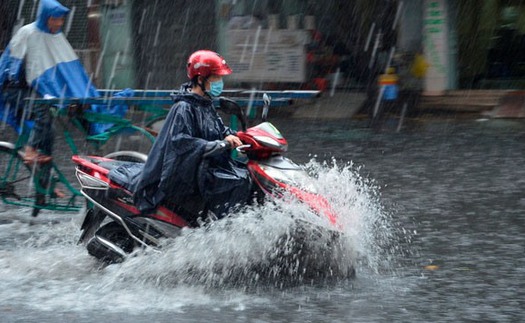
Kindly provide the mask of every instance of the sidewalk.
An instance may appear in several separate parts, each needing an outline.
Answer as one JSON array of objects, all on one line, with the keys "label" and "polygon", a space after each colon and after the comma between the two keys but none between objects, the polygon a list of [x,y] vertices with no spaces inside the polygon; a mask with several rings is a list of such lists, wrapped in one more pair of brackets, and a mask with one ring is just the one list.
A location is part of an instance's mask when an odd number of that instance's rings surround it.
[{"label": "sidewalk", "polygon": [[338,92],[335,92],[333,96],[330,96],[330,92],[323,93],[318,99],[298,101],[289,107],[282,108],[283,112],[288,111],[292,119],[349,119],[353,117],[359,109],[366,96],[367,93],[355,91],[342,91]]},{"label": "sidewalk", "polygon": [[483,114],[493,110],[499,106],[503,97],[510,91],[508,90],[470,90],[452,90],[448,91],[442,95],[435,96],[427,95],[422,95],[419,108],[421,112],[438,112]]},{"label": "sidewalk", "polygon": [[483,114],[486,116],[492,118],[525,118],[525,91],[511,91],[502,96],[498,104],[495,108]]},{"label": "sidewalk", "polygon": [[[505,90],[455,90],[440,96],[422,96],[417,109],[419,113],[428,115],[437,114],[459,114],[490,118],[525,118],[525,91]],[[355,116],[366,97],[366,92],[354,90],[352,91],[338,91],[331,97],[329,92],[325,92],[318,99],[297,101],[289,107],[276,108],[276,114],[295,119],[349,119]]]}]

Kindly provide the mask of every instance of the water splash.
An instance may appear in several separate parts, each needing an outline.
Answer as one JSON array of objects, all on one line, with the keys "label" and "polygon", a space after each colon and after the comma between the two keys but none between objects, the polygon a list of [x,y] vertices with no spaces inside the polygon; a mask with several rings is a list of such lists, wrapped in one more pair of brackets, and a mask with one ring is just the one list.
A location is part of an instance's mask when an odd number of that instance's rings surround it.
[{"label": "water splash", "polygon": [[[373,272],[391,269],[391,262],[397,251],[396,232],[392,224],[392,220],[380,202],[379,188],[374,185],[373,181],[359,176],[359,170],[350,163],[339,165],[335,160],[330,163],[320,163],[312,159],[305,167],[314,178],[317,193],[327,197],[339,218],[343,234],[335,233],[326,221],[316,216],[303,204],[285,199],[259,206],[250,207],[227,219],[213,222],[200,229],[184,230],[181,236],[167,243],[160,253],[142,253],[128,259],[116,272],[118,277],[138,283],[148,282],[159,286],[198,285],[209,287],[231,286],[235,287],[264,286],[282,287],[291,284],[321,283],[348,278],[356,267],[365,267]],[[308,222],[295,220],[307,218]],[[137,270],[142,275],[136,276]]]},{"label": "water splash", "polygon": [[351,162],[340,162],[334,159],[320,163],[313,158],[306,166],[310,174],[317,177],[317,184],[321,193],[329,197],[331,205],[342,221],[348,244],[352,246],[357,267],[365,267],[376,273],[385,270],[392,270],[394,258],[400,253],[400,239],[405,239],[406,233],[400,233],[392,217],[392,211],[386,210],[381,201],[380,188],[372,178],[363,177],[360,173],[363,167],[357,167]]},{"label": "water splash", "polygon": [[[148,281],[160,286],[201,285],[209,288],[226,287],[251,287],[268,286],[281,287],[292,284],[309,282],[334,277],[343,266],[335,262],[329,263],[334,250],[329,249],[331,235],[316,232],[296,223],[293,218],[287,215],[288,211],[276,205],[262,207],[250,208],[228,219],[214,222],[203,228],[185,231],[182,236],[164,246],[163,252],[137,256],[124,263],[118,273],[133,281]],[[141,276],[129,275],[133,268],[141,272]]]},{"label": "water splash", "polygon": [[[181,237],[165,242],[161,252],[140,251],[122,263],[104,267],[86,252],[84,247],[76,244],[79,234],[79,220],[57,224],[28,226],[17,222],[0,226],[0,243],[10,247],[0,251],[0,284],[5,287],[0,293],[0,302],[7,304],[24,304],[46,310],[60,308],[66,303],[71,310],[101,309],[113,311],[183,310],[187,305],[242,306],[247,302],[252,304],[269,300],[245,291],[263,288],[280,289],[292,285],[309,286],[344,280],[352,269],[356,268],[358,277],[362,271],[376,273],[389,268],[398,247],[391,218],[380,202],[379,189],[372,180],[359,176],[360,169],[350,163],[318,162],[313,159],[304,168],[313,176],[317,192],[327,197],[340,218],[344,236],[334,235],[332,231],[323,230],[327,225],[322,219],[313,216],[310,210],[303,204],[285,201],[250,207],[229,218],[213,222],[203,228],[183,230]],[[295,218],[307,218],[313,225],[297,222]],[[27,295],[31,295],[31,302],[27,303]]]}]

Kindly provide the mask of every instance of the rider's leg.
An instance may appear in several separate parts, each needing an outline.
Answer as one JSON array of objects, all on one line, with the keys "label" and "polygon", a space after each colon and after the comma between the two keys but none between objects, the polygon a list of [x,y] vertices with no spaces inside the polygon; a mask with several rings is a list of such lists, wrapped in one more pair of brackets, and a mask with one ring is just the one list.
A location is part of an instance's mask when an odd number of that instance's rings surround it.
[{"label": "rider's leg", "polygon": [[31,163],[44,163],[52,160],[52,153],[54,141],[53,116],[48,106],[43,105],[39,105],[34,108],[35,123],[28,141],[26,148],[25,161]]},{"label": "rider's leg", "polygon": [[219,219],[224,217],[231,213],[233,213],[247,204],[250,197],[251,187],[251,182],[249,178],[236,178],[238,179],[227,181],[230,183],[225,183],[226,187],[230,188],[222,193],[210,194],[205,198],[207,208],[215,214]]}]

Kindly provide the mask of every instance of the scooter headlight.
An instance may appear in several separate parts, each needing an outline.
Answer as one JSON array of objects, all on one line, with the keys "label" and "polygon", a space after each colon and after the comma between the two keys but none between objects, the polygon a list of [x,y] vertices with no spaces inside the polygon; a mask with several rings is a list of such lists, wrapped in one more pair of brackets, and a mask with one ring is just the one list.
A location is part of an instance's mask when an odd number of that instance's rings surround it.
[{"label": "scooter headlight", "polygon": [[279,142],[272,138],[267,136],[253,136],[254,139],[260,143],[268,147],[277,149],[281,150],[286,151],[286,146],[279,143]]}]

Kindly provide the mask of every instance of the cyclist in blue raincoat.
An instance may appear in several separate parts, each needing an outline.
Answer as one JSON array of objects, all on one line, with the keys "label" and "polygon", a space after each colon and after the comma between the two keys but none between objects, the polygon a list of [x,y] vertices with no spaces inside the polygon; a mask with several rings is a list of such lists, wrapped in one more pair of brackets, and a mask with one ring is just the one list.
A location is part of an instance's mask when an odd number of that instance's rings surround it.
[{"label": "cyclist in blue raincoat", "polygon": [[[96,97],[100,96],[97,90],[93,85],[79,59],[63,33],[62,28],[70,10],[55,0],[40,0],[36,21],[20,28],[14,35],[0,58],[0,121],[4,121],[13,127],[17,132],[21,133],[23,126],[32,127],[32,123],[24,123],[32,112],[35,117],[35,123],[25,153],[26,162],[31,163],[35,162],[42,163],[50,161],[54,138],[53,119],[47,106],[35,106],[32,111],[24,111],[24,98],[30,95],[41,97],[73,98]],[[96,112],[106,113],[122,117],[127,111],[127,106],[118,106],[110,107],[92,105],[91,109]],[[93,124],[90,129],[92,133],[99,133],[112,125]],[[117,96],[132,96],[132,91],[127,90]]]}]

